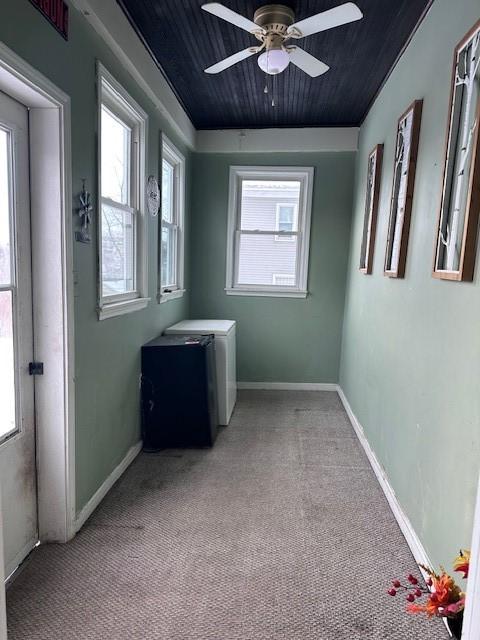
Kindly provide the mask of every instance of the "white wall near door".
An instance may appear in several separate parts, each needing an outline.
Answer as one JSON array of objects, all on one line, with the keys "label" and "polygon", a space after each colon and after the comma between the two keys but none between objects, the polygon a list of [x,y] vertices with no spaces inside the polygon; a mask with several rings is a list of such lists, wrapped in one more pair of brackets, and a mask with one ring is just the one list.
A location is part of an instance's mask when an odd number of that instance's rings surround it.
[{"label": "white wall near door", "polygon": [[466,602],[462,635],[462,640],[478,640],[480,637],[480,481],[479,481],[477,493],[476,507],[474,514],[474,523],[471,548],[471,559],[468,580]]}]

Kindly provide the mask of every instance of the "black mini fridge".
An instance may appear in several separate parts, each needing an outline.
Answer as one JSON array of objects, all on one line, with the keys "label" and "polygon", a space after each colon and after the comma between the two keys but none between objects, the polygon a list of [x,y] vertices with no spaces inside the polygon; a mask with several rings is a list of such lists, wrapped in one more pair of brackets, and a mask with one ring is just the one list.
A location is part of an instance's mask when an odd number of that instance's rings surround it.
[{"label": "black mini fridge", "polygon": [[216,439],[218,422],[217,413],[215,354],[214,335],[200,336],[168,335],[158,337],[142,346],[141,358],[142,362],[141,402],[142,416],[142,432],[145,450],[156,450],[169,447],[182,448],[211,447]]}]

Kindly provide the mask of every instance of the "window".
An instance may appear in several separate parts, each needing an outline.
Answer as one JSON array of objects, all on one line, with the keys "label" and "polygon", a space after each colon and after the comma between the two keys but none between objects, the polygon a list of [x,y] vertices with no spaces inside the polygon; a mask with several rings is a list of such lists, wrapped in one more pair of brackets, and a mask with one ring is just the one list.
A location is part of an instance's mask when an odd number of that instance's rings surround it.
[{"label": "window", "polygon": [[228,295],[250,295],[296,297],[307,297],[308,258],[313,181],[313,168],[295,167],[241,167],[231,166],[230,173],[229,216],[226,291]]},{"label": "window", "polygon": [[15,244],[13,240],[13,215],[14,199],[12,191],[13,181],[12,142],[12,133],[0,127],[0,403],[2,407],[2,419],[0,423],[0,443],[16,431],[16,402],[15,379],[16,375],[14,326],[16,277],[15,270]]},{"label": "window", "polygon": [[182,296],[184,292],[183,285],[184,259],[184,240],[183,229],[184,221],[185,159],[167,138],[163,135],[161,207],[159,279],[160,284],[159,301],[162,302]]},{"label": "window", "polygon": [[99,63],[98,70],[100,103],[99,108],[99,190],[100,194],[99,237],[99,318],[103,319],[143,308],[148,304],[147,289],[144,206],[145,164],[145,149],[147,115]]},{"label": "window", "polygon": [[[298,207],[297,203],[277,203],[276,208],[276,230],[281,232],[290,233],[296,229],[296,222]],[[275,235],[275,241],[294,241],[295,237],[291,235]]]}]

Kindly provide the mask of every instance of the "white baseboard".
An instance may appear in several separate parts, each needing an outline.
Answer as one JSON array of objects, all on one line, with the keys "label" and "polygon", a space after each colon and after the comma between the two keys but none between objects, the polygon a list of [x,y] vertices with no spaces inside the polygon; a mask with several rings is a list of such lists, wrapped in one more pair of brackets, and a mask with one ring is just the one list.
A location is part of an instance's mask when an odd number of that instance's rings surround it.
[{"label": "white baseboard", "polygon": [[237,382],[237,389],[252,389],[273,390],[297,390],[320,391],[337,391],[338,385],[334,383],[301,383],[279,382]]},{"label": "white baseboard", "polygon": [[[362,426],[355,415],[342,388],[337,384],[337,391],[354,430],[366,454],[372,468],[383,491],[396,520],[417,564],[432,567],[434,566],[414,529],[409,519],[400,504],[385,472],[369,443],[365,434]],[[451,636],[445,617],[442,620],[450,636]],[[428,576],[419,566],[420,570],[426,580]]]},{"label": "white baseboard", "polygon": [[341,387],[338,385],[338,393],[355,432],[367,456],[371,466],[386,497],[392,511],[411,551],[417,563],[432,566],[432,564],[426,552],[411,523],[402,508],[399,502],[384,470],[377,458],[366,437],[363,428],[354,413]]},{"label": "white baseboard", "polygon": [[78,514],[75,523],[75,531],[78,532],[90,516],[95,510],[115,483],[123,474],[140,452],[142,448],[142,441],[131,447],[123,459],[107,478]]}]

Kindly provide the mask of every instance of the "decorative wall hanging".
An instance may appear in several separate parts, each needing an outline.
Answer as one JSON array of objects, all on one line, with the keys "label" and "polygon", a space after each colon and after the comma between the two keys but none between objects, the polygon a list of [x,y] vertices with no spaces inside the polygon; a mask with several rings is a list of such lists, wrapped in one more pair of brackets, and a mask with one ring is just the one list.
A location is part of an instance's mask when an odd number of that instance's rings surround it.
[{"label": "decorative wall hanging", "polygon": [[155,218],[158,214],[160,203],[160,191],[159,187],[158,182],[154,176],[150,175],[147,182],[147,207],[150,214]]},{"label": "decorative wall hanging", "polygon": [[90,227],[91,221],[91,213],[93,209],[91,202],[91,194],[85,189],[85,179],[82,180],[82,192],[79,194],[80,206],[77,210],[81,223],[81,229],[75,232],[75,237],[77,241],[84,243],[90,243],[91,241]]},{"label": "decorative wall hanging", "polygon": [[418,148],[423,100],[415,100],[398,120],[393,182],[385,264],[385,275],[396,278],[404,278],[405,270],[409,233],[415,178],[416,164]]},{"label": "decorative wall hanging", "polygon": [[371,274],[373,266],[373,258],[377,220],[383,155],[383,144],[377,144],[368,157],[366,198],[362,241],[360,259],[360,271],[365,274]]},{"label": "decorative wall hanging", "polygon": [[480,21],[455,48],[444,171],[433,275],[438,278],[461,281],[469,281],[473,280],[477,238],[477,231],[480,208],[480,62]]},{"label": "decorative wall hanging", "polygon": [[29,0],[47,19],[62,36],[66,40],[68,40],[69,12],[68,4],[62,0]]}]

